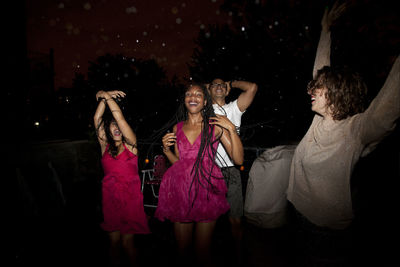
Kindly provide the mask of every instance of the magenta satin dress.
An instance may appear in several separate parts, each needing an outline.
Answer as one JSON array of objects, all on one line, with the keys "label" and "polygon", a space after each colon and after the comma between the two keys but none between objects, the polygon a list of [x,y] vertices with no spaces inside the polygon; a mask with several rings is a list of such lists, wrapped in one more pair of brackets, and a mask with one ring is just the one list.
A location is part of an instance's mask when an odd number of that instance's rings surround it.
[{"label": "magenta satin dress", "polygon": [[[226,199],[227,188],[220,169],[215,163],[215,160],[206,155],[203,161],[203,167],[207,173],[211,170],[213,176],[211,179],[213,187],[204,180],[200,178],[200,182],[195,179],[192,170],[199,150],[201,139],[201,133],[192,145],[185,135],[182,129],[183,122],[178,122],[177,127],[176,138],[180,159],[173,164],[166,172],[163,177],[160,187],[159,194],[158,206],[155,213],[155,217],[162,221],[167,219],[173,222],[210,222],[215,220],[220,216],[228,211],[230,207]],[[218,142],[213,145],[216,151]]]},{"label": "magenta satin dress", "polygon": [[141,191],[141,182],[138,173],[138,157],[130,151],[124,146],[125,150],[114,159],[108,152],[108,145],[106,151],[103,155],[101,160],[105,175],[102,184],[102,204],[104,221],[101,225],[102,229],[109,232],[119,231],[123,234],[146,234],[150,233],[148,223],[143,204],[143,195]]}]

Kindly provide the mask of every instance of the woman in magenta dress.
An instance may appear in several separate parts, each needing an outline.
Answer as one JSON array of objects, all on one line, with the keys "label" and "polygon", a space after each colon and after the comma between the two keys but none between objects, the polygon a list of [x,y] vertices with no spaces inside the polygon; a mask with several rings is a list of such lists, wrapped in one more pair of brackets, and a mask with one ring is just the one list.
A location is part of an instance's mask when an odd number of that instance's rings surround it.
[{"label": "woman in magenta dress", "polygon": [[120,261],[120,252],[121,246],[128,257],[129,261],[133,266],[137,262],[136,257],[137,252],[134,243],[134,234],[146,234],[150,233],[146,216],[143,205],[143,197],[140,187],[140,180],[138,172],[136,137],[130,126],[125,119],[119,106],[114,99],[118,98],[125,97],[125,93],[121,91],[100,91],[96,94],[96,98],[99,102],[94,118],[94,124],[96,128],[98,140],[101,147],[102,158],[101,160],[105,176],[102,182],[102,204],[104,221],[100,226],[109,233],[110,243],[110,259],[112,265],[118,265]]},{"label": "woman in magenta dress", "polygon": [[220,169],[215,162],[215,157],[218,144],[222,142],[231,157],[236,164],[243,164],[243,147],[234,125],[224,116],[216,116],[213,111],[211,99],[205,87],[199,84],[193,84],[186,89],[184,100],[179,109],[176,118],[178,123],[173,126],[173,132],[165,135],[162,140],[164,153],[172,164],[164,175],[160,188],[158,206],[154,216],[161,220],[167,219],[173,222],[180,260],[184,260],[184,255],[188,255],[187,250],[193,240],[197,259],[200,263],[205,264],[210,263],[210,243],[217,218],[229,210],[229,205],[226,200],[227,188]]}]

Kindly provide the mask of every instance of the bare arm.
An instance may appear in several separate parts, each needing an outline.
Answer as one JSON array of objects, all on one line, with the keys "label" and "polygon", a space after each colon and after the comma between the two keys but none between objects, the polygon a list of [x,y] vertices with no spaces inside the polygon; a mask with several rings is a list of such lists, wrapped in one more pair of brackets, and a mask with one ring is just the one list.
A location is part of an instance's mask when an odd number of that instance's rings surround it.
[{"label": "bare arm", "polygon": [[[122,134],[127,142],[126,144],[129,150],[135,154],[137,154],[136,141],[137,143],[136,136],[132,129],[125,119],[125,118],[119,106],[115,101],[114,98],[119,97],[125,97],[125,93],[121,91],[111,91],[107,92],[103,91],[99,91],[96,95],[96,99],[103,99],[99,104],[94,117],[94,124],[97,129],[100,123],[105,110],[105,105],[107,105],[112,113],[113,117],[115,120]],[[105,148],[106,143],[104,141],[100,142],[102,148],[103,153]],[[101,129],[101,133],[99,130],[99,137],[102,137],[104,134],[104,129]]]},{"label": "bare arm", "polygon": [[[179,160],[179,153],[176,142],[176,131],[177,127],[176,124],[173,128],[173,131],[174,132],[165,134],[162,139],[163,147],[163,151],[166,156],[171,163],[172,164]],[[174,148],[174,152],[171,151],[171,146],[175,147]]]},{"label": "bare arm", "polygon": [[322,28],[318,45],[313,70],[313,78],[315,78],[318,70],[325,66],[330,66],[331,44],[331,33],[330,29],[333,24],[341,15],[347,8],[347,4],[345,3],[339,5],[337,0],[330,10],[326,7],[321,23]]},{"label": "bare arm", "polygon": [[244,152],[243,145],[237,133],[235,125],[229,120],[226,116],[216,115],[216,117],[211,117],[210,125],[211,124],[220,126],[222,128],[216,127],[216,134],[222,134],[221,138],[221,142],[230,157],[235,164],[239,165],[243,164],[244,160]]},{"label": "bare arm", "polygon": [[[106,144],[106,139],[104,130],[102,122],[102,117],[104,113],[106,105],[105,100],[100,100],[102,101],[99,101],[97,108],[94,115],[94,125],[96,130],[97,136],[98,141],[101,147],[102,153],[103,155],[107,142]],[[97,94],[96,97],[98,101],[99,99],[97,98]]]},{"label": "bare arm", "polygon": [[243,112],[250,106],[256,94],[258,88],[257,84],[251,82],[243,81],[233,81],[229,83],[227,83],[229,90],[233,89],[229,87],[239,88],[242,92],[239,96],[237,102],[240,111]]}]

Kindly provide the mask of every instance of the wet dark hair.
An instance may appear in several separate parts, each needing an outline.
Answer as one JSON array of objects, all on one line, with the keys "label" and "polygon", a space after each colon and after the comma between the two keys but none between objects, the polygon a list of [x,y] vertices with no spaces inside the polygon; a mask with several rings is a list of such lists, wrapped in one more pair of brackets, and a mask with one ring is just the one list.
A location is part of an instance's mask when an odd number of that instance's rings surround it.
[{"label": "wet dark hair", "polygon": [[308,91],[312,92],[317,89],[323,88],[327,88],[325,95],[327,99],[327,106],[331,108],[333,120],[342,120],[359,113],[363,112],[365,108],[367,93],[367,87],[360,75],[356,72],[351,71],[348,67],[336,68],[325,66],[317,72],[316,78],[308,84]]},{"label": "wet dark hair", "polygon": [[[115,141],[112,134],[110,130],[110,126],[112,123],[116,123],[111,111],[108,106],[109,105],[106,105],[101,121],[99,124],[97,130],[96,128],[96,133],[99,138],[103,138],[99,135],[99,131],[100,127],[103,127],[105,134],[105,140],[102,140],[109,144],[108,151],[108,152],[114,159],[118,154],[118,148],[115,143]],[[135,144],[131,144],[122,134],[122,142],[128,144],[132,146],[135,146]],[[121,100],[116,99],[118,100],[115,101],[121,106]],[[122,107],[121,110],[122,112]]]},{"label": "wet dark hair", "polygon": [[[210,118],[211,117],[215,116],[214,110],[212,104],[212,100],[205,86],[200,83],[192,83],[186,86],[177,110],[173,117],[151,137],[152,145],[161,139],[163,135],[179,122],[186,121],[188,118],[188,113],[184,102],[185,94],[189,89],[196,86],[202,90],[206,104],[201,112],[203,119],[201,135],[201,141],[195,162],[192,169],[193,178],[189,192],[189,197],[192,207],[197,197],[198,187],[201,186],[208,189],[212,192],[218,193],[217,189],[212,182],[212,178],[223,179],[223,177],[216,177],[212,175],[213,168],[218,168],[215,161],[217,150],[214,146],[215,143],[219,142],[222,134],[214,138],[214,125],[209,124]],[[210,158],[214,164],[208,167],[203,164],[203,161],[206,156]],[[192,186],[195,186],[195,195],[191,196]],[[150,147],[148,151],[153,151]]]}]

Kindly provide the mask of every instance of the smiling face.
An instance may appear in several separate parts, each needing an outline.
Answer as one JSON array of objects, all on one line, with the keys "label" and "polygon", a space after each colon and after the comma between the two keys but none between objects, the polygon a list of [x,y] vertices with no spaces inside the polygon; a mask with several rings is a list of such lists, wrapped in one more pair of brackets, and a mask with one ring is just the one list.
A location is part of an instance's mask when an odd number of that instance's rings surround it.
[{"label": "smiling face", "polygon": [[185,97],[184,100],[187,111],[192,114],[199,113],[203,109],[207,102],[206,103],[205,96],[203,90],[199,86],[195,85],[189,87],[185,93]]},{"label": "smiling face", "polygon": [[327,90],[326,88],[316,88],[308,90],[308,93],[311,97],[311,105],[312,105],[311,109],[315,112],[324,117],[329,116],[331,113],[329,107],[327,103],[328,103],[326,96]]},{"label": "smiling face", "polygon": [[214,79],[210,85],[209,87],[209,91],[210,95],[213,100],[214,101],[218,101],[216,100],[222,99],[224,100],[229,93],[229,89],[227,85],[223,80],[219,79]]}]

